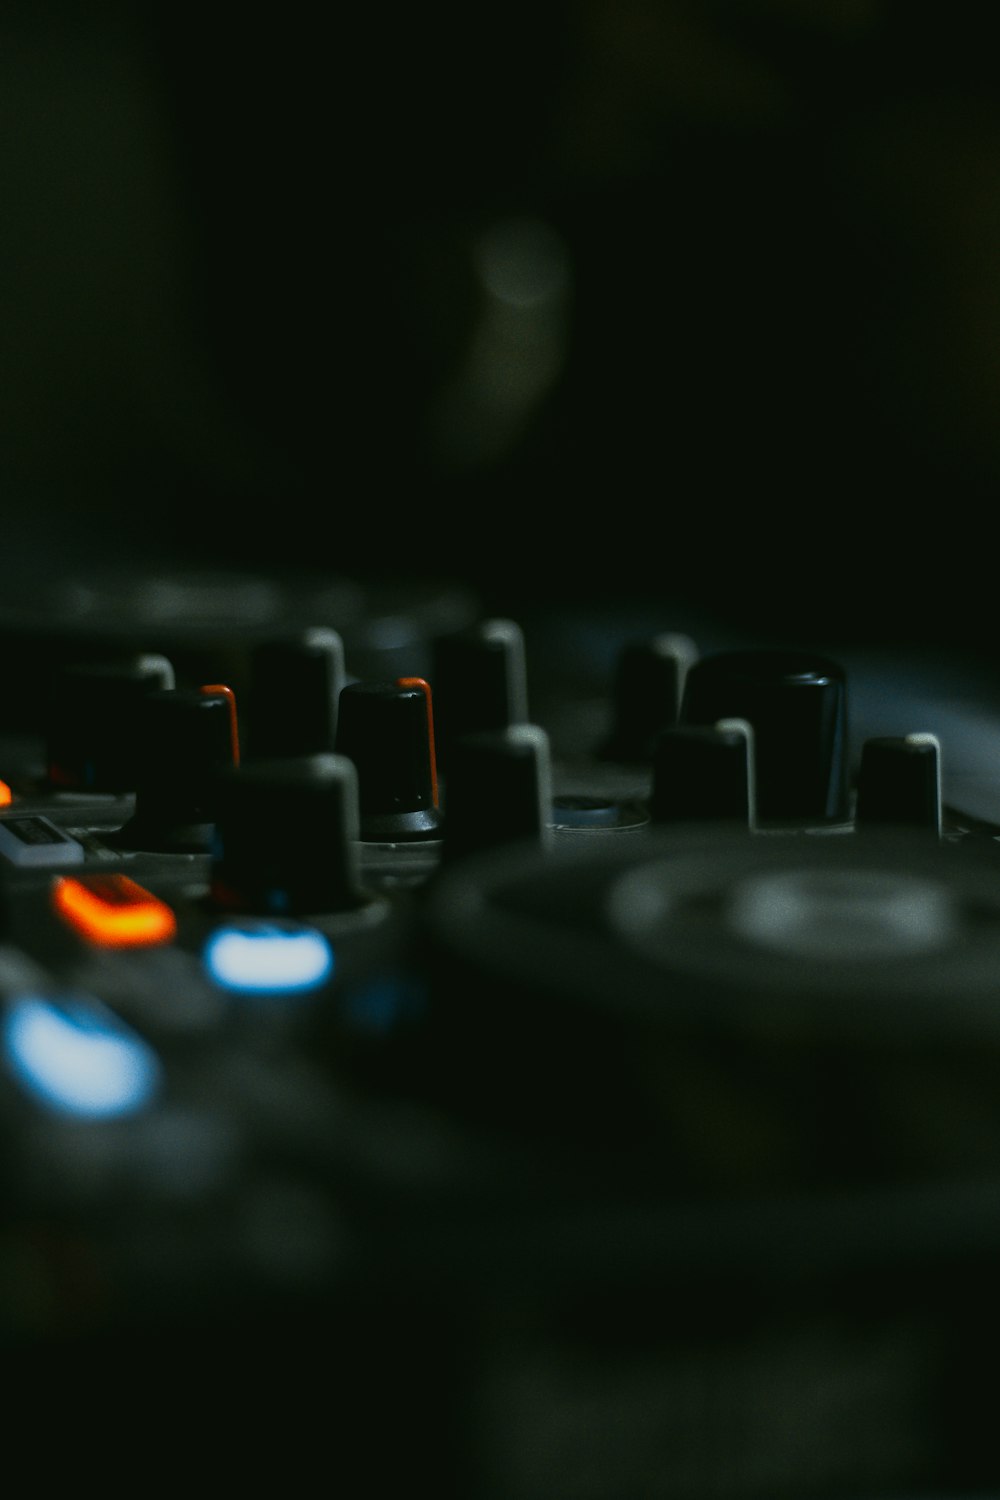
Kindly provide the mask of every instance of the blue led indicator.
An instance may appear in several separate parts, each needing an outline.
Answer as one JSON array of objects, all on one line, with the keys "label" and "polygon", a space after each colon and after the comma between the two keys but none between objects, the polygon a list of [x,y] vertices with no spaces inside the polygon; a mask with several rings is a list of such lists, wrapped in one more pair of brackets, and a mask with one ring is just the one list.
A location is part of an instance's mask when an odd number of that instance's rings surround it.
[{"label": "blue led indicator", "polygon": [[7,1064],[26,1091],[52,1111],[84,1120],[112,1119],[136,1114],[150,1103],[160,1089],[161,1067],[148,1045],[96,1000],[58,1002],[31,997],[11,1002],[3,1018],[0,1041]]},{"label": "blue led indicator", "polygon": [[220,986],[237,993],[278,996],[303,994],[319,988],[330,978],[334,970],[334,952],[325,936],[315,929],[284,922],[248,920],[221,926],[209,937],[204,950],[204,961],[210,977]]}]

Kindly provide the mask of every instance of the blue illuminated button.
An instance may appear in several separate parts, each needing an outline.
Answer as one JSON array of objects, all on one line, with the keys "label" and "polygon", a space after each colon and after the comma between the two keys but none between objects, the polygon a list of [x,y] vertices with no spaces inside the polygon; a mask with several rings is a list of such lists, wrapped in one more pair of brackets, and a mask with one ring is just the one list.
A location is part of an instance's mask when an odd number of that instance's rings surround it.
[{"label": "blue illuminated button", "polygon": [[92,999],[59,1001],[27,997],[9,1003],[3,1016],[0,1040],[6,1064],[26,1091],[52,1111],[82,1119],[103,1120],[134,1115],[148,1105],[159,1091],[162,1068],[148,1045],[99,1002]]},{"label": "blue illuminated button", "polygon": [[203,956],[208,974],[221,987],[238,993],[275,996],[303,994],[319,988],[331,977],[334,969],[333,949],[325,936],[316,929],[282,921],[245,919],[226,923],[215,930],[206,943]]}]

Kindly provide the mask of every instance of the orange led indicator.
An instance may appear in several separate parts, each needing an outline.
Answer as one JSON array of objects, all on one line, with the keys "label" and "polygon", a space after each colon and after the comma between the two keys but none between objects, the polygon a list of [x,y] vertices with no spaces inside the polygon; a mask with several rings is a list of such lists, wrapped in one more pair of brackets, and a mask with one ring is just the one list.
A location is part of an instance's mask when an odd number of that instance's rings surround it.
[{"label": "orange led indicator", "polygon": [[0,780],[0,808],[11,805],[13,798],[13,794],[9,785]]},{"label": "orange led indicator", "polygon": [[437,772],[431,686],[425,679],[417,677],[401,677],[396,680],[396,686],[400,688],[416,688],[422,691],[426,700],[429,754],[433,801],[435,808],[439,805]]},{"label": "orange led indicator", "polygon": [[232,754],[233,765],[239,766],[240,762],[238,727],[238,719],[234,692],[230,686],[215,684],[201,686],[201,694],[210,695],[220,694],[226,698],[229,711]]},{"label": "orange led indicator", "polygon": [[170,941],[176,933],[176,919],[171,908],[150,892],[123,874],[109,874],[82,878],[60,877],[54,881],[52,897],[56,910],[79,935],[97,946],[115,948],[154,946]]}]

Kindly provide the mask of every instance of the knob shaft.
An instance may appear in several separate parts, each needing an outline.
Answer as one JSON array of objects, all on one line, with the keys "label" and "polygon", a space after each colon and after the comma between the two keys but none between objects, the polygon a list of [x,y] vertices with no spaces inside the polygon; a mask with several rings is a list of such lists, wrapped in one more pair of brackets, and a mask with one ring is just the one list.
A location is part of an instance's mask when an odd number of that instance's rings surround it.
[{"label": "knob shaft", "polygon": [[697,658],[697,646],[688,636],[665,632],[646,641],[627,644],[618,655],[613,692],[613,722],[611,732],[601,750],[604,758],[625,763],[649,763],[652,759],[658,736],[678,722],[687,673]]},{"label": "knob shaft", "polygon": [[548,736],[541,726],[522,724],[466,736],[455,744],[447,785],[443,858],[447,860],[517,841],[549,842],[552,799],[551,757]]},{"label": "knob shaft", "polygon": [[439,637],[434,643],[431,679],[435,698],[435,727],[439,765],[444,772],[450,763],[453,747],[463,735],[502,729],[528,721],[525,645],[521,627],[511,620],[497,618],[480,622],[462,631]]},{"label": "knob shaft", "polygon": [[859,766],[855,814],[858,826],[891,825],[912,827],[940,835],[942,822],[941,769],[940,743],[935,735],[924,733],[916,733],[902,737],[875,737],[864,742]]},{"label": "knob shaft", "polygon": [[139,762],[140,707],[151,692],[173,689],[176,683],[172,663],[163,655],[144,653],[117,660],[91,662],[64,666],[53,679],[47,729],[47,775],[51,786],[61,789],[102,792],[126,792],[136,790]]},{"label": "knob shaft", "polygon": [[212,843],[211,899],[218,908],[251,914],[288,915],[352,910],[368,901],[361,883],[359,856],[360,823],[357,770],[348,758],[332,753],[253,761],[218,774],[215,828]]},{"label": "knob shaft", "polygon": [[715,725],[679,725],[660,736],[654,755],[650,815],[653,822],[728,821],[753,829],[756,820],[752,727],[744,720],[721,720]]},{"label": "knob shaft", "polygon": [[254,759],[332,752],[335,746],[338,699],[346,683],[343,640],[335,630],[316,627],[293,636],[262,642],[252,652],[249,701],[250,751]]},{"label": "knob shaft", "polygon": [[715,724],[719,719],[740,718],[751,724],[754,734],[757,815],[763,820],[827,823],[845,820],[848,813],[848,739],[846,679],[842,667],[823,656],[775,650],[722,652],[701,659],[688,673],[680,720],[687,724]]},{"label": "knob shaft", "polygon": [[428,694],[418,686],[367,680],[348,685],[340,695],[336,752],[352,761],[358,774],[361,834],[362,840],[379,842],[439,837],[441,819],[437,805]]},{"label": "knob shaft", "polygon": [[117,841],[124,847],[167,852],[205,852],[209,847],[214,816],[217,772],[239,759],[234,738],[234,707],[231,695],[222,690],[175,689],[150,694],[142,706],[140,729],[140,763],[136,791],[135,815],[118,834]]}]

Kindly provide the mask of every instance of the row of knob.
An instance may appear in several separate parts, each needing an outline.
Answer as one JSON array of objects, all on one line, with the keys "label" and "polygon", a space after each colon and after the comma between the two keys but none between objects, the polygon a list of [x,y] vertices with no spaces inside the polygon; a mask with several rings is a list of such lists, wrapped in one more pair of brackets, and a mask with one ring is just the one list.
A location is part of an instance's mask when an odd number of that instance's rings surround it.
[{"label": "row of knob", "polygon": [[[529,722],[523,637],[511,621],[491,620],[435,644],[433,694],[424,680],[349,681],[340,636],[324,628],[260,646],[253,656],[249,709],[250,755],[241,761],[233,695],[223,686],[177,689],[166,657],[147,655],[117,664],[66,668],[54,692],[48,728],[48,781],[56,789],[136,792],[135,815],[117,836],[124,848],[189,851],[222,848],[220,886],[235,882],[237,869],[262,864],[261,846],[272,846],[267,867],[308,865],[312,839],[320,863],[349,836],[382,843],[444,837],[445,858],[517,837],[544,836],[553,819],[552,774],[546,731]],[[654,823],[698,819],[835,824],[850,815],[846,685],[841,668],[826,659],[778,652],[727,652],[701,658],[686,636],[664,635],[627,647],[618,657],[611,730],[596,757],[650,769],[648,812]],[[856,820],[940,828],[940,749],[930,735],[871,741],[862,749]],[[616,825],[610,805],[597,798],[555,798],[559,822],[592,829]],[[358,798],[357,830],[344,799]],[[357,884],[349,871],[338,900]],[[438,769],[448,795],[444,821]],[[304,885],[325,884],[302,869]],[[353,767],[345,780],[339,761]]]}]

